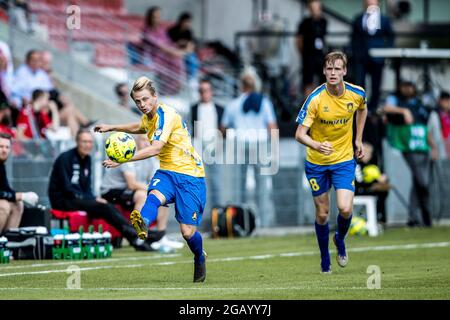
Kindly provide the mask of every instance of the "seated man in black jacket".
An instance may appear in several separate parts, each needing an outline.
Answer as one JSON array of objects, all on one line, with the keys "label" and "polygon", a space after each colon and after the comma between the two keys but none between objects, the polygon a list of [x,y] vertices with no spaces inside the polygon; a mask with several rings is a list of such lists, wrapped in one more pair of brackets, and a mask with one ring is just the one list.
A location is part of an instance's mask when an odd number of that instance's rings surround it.
[{"label": "seated man in black jacket", "polygon": [[136,250],[147,251],[153,251],[149,243],[139,239],[135,230],[115,207],[102,198],[94,196],[91,185],[91,159],[90,154],[93,148],[94,141],[91,133],[86,129],[81,129],[76,136],[76,140],[77,146],[59,155],[53,166],[50,179],[48,192],[50,201],[53,209],[68,211],[86,211],[89,217],[94,218],[101,218],[105,220],[119,231],[130,243]]},{"label": "seated man in black jacket", "polygon": [[38,195],[34,192],[15,192],[10,186],[6,174],[5,163],[9,156],[11,149],[11,136],[4,133],[0,133],[0,234],[11,228],[16,228],[19,226],[22,216],[24,208],[24,202],[32,206],[36,205],[38,201]]}]

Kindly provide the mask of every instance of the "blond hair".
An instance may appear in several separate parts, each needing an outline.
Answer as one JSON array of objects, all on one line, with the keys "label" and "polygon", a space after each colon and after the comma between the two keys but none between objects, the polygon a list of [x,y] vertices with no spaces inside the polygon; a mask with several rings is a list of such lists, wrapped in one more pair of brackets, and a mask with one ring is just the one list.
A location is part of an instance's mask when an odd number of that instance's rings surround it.
[{"label": "blond hair", "polygon": [[344,52],[338,51],[334,51],[329,53],[325,56],[324,63],[324,67],[326,67],[329,63],[333,65],[336,60],[342,60],[343,62],[343,67],[346,68],[347,66],[347,57]]},{"label": "blond hair", "polygon": [[133,93],[136,92],[146,89],[150,92],[152,96],[155,96],[156,94],[156,89],[153,85],[153,83],[148,77],[142,76],[141,75],[134,83],[132,89],[130,93],[131,98],[133,98],[134,100]]}]

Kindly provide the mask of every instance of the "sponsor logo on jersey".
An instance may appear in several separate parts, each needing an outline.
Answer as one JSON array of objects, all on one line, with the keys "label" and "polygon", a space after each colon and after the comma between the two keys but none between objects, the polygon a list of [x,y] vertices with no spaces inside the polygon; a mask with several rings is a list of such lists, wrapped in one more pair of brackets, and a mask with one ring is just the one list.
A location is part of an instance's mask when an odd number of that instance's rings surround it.
[{"label": "sponsor logo on jersey", "polygon": [[321,124],[332,125],[343,124],[347,124],[350,119],[347,119],[343,118],[345,119],[328,120],[321,119],[320,122]]}]

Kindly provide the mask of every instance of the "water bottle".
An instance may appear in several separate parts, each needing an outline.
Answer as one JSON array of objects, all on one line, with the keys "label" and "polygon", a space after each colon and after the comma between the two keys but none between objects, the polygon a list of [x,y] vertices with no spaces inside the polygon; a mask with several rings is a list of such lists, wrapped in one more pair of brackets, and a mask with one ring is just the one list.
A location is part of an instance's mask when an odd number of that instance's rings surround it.
[{"label": "water bottle", "polygon": [[75,239],[74,234],[69,234],[65,236],[66,244],[66,259],[71,259],[69,260],[75,259],[74,253],[74,249],[77,244],[77,242]]},{"label": "water bottle", "polygon": [[90,233],[84,233],[82,236],[82,244],[83,258],[86,259],[92,259],[94,256],[95,250],[93,244],[93,240],[92,236],[94,236]]},{"label": "water bottle", "polygon": [[105,248],[103,244],[103,239],[102,234],[101,234],[98,232],[94,232],[92,235],[94,247],[94,257],[97,259],[102,259],[104,256]]},{"label": "water bottle", "polygon": [[76,233],[74,234],[72,234],[72,239],[73,243],[72,250],[72,255],[73,259],[82,259],[83,257],[82,253],[81,240],[80,242],[81,237],[80,234]]},{"label": "water bottle", "polygon": [[112,255],[113,247],[111,241],[112,241],[112,237],[110,232],[106,231],[104,232],[103,233],[103,237],[105,244],[105,257],[111,257]]},{"label": "water bottle", "polygon": [[56,234],[53,238],[54,242],[54,246],[52,250],[53,259],[64,259],[65,257],[65,252],[64,234]]},{"label": "water bottle", "polygon": [[0,264],[2,263],[7,264],[5,263],[9,263],[10,259],[10,251],[7,247],[7,244],[8,240],[6,237],[2,236],[1,238],[0,236]]}]

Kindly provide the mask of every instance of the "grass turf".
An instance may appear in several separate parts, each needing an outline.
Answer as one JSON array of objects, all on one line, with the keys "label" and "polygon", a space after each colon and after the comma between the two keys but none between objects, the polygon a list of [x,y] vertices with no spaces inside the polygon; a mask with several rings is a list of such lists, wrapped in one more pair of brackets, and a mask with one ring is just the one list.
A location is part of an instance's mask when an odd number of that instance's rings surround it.
[{"label": "grass turf", "polygon": [[[450,259],[450,227],[435,227],[431,229],[389,229],[380,237],[348,237],[346,242],[349,253],[349,263],[346,268],[339,268],[334,259],[335,254],[330,235],[333,274],[329,275],[320,274],[320,259],[314,234],[306,235],[219,240],[205,239],[205,248],[208,253],[206,282],[202,284],[192,284],[193,270],[192,256],[187,246],[173,255],[166,254],[135,252],[131,247],[114,251],[112,259],[61,261],[48,260],[38,261],[14,261],[9,264],[0,265],[0,299],[220,299],[432,299],[450,299],[450,273],[448,267]],[[81,267],[81,290],[67,289],[66,284],[70,274],[65,271],[71,264]],[[370,275],[367,271],[372,264],[381,269],[381,289],[367,289],[367,282]],[[418,248],[410,244],[419,244]]]}]

